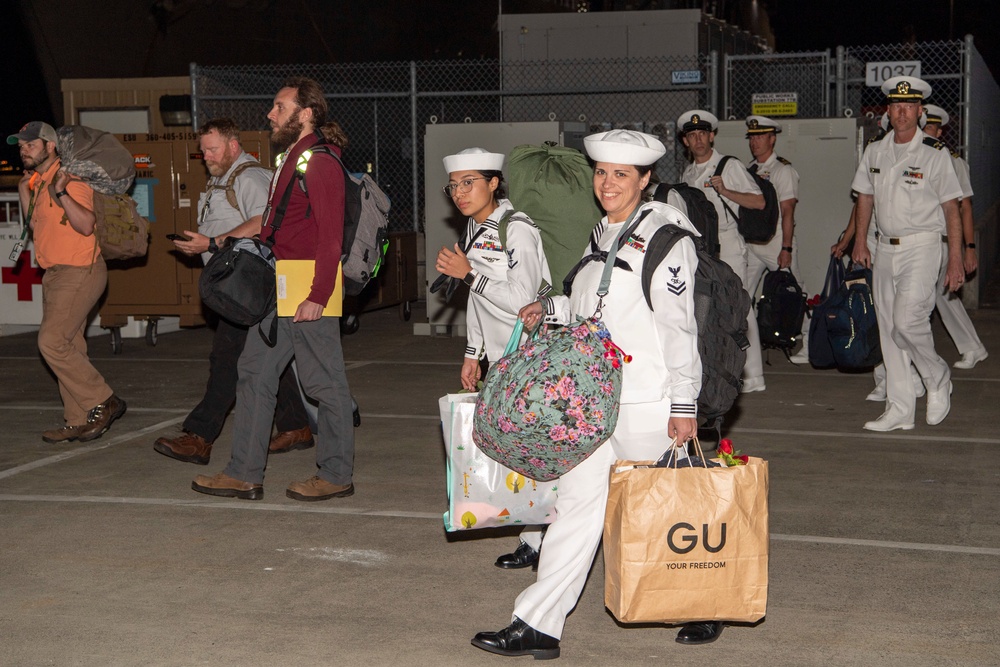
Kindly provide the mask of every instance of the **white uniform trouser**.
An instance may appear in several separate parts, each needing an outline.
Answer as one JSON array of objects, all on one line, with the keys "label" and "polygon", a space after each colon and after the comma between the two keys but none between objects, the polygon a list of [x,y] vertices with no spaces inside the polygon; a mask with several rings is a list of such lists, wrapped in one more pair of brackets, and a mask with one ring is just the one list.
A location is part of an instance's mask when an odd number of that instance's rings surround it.
[{"label": "white uniform trouser", "polygon": [[637,460],[656,460],[668,448],[667,427],[671,402],[665,399],[657,402],[621,405],[618,423],[612,436],[587,459],[560,478],[556,520],[548,528],[540,556],[536,582],[523,591],[516,599],[513,615],[540,632],[556,638],[561,637],[566,617],[576,605],[587,579],[597,549],[602,539],[609,485],[609,472],[616,459]]},{"label": "white uniform trouser", "polygon": [[950,378],[948,366],[935,352],[929,317],[934,307],[937,276],[930,267],[940,266],[942,247],[939,234],[927,232],[903,237],[899,245],[891,245],[887,236],[879,237],[873,276],[873,288],[883,359],[886,368],[887,390],[887,409],[908,421],[914,421],[916,394],[910,377],[909,364],[914,363],[929,392],[944,389]]},{"label": "white uniform trouser", "polygon": [[[751,297],[756,301],[756,291],[758,283],[765,270],[774,271],[779,269],[777,259],[782,247],[782,240],[780,225],[772,240],[765,244],[759,244],[747,243],[747,279],[745,284],[749,290],[755,290]],[[793,237],[792,247],[793,249],[791,262],[789,269],[804,292],[808,293],[802,280],[798,262],[797,240]],[[808,322],[804,321],[801,334],[802,349],[808,353],[808,344],[809,326]],[[759,344],[759,331],[757,340]]]},{"label": "white uniform trouser", "polygon": [[[719,232],[720,252],[720,259],[732,268],[741,281],[748,294],[755,286],[748,281],[748,251],[746,243],[734,225],[731,229]],[[750,344],[747,354],[743,375],[745,380],[763,377],[763,367],[762,354],[755,312],[752,308],[747,315],[748,329],[747,334]]]},{"label": "white uniform trouser", "polygon": [[964,355],[984,347],[978,336],[973,324],[966,311],[963,302],[957,294],[949,292],[944,286],[946,278],[948,258],[947,245],[942,242],[942,254],[941,265],[936,293],[936,305],[942,322],[955,344],[960,354]]}]

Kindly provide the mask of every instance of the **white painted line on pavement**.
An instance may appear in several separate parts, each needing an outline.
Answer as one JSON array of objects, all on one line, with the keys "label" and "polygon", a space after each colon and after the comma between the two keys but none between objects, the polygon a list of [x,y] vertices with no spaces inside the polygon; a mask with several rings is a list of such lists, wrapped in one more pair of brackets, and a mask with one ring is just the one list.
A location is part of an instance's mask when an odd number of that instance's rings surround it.
[{"label": "white painted line on pavement", "polygon": [[995,438],[956,437],[949,435],[905,435],[903,431],[884,433],[875,433],[862,430],[845,432],[825,431],[806,431],[790,429],[764,429],[733,427],[726,432],[752,434],[805,436],[839,438],[863,439],[867,440],[876,439],[914,441],[968,443],[993,444],[1000,444],[1000,439]]},{"label": "white painted line on pavement", "polygon": [[21,473],[89,453],[114,446],[123,442],[127,442],[134,439],[175,425],[182,422],[185,417],[177,417],[172,419],[159,422],[142,429],[125,432],[112,437],[105,435],[90,445],[85,445],[6,470],[0,471],[0,479],[8,478]]},{"label": "white painted line on pavement", "polygon": [[[216,500],[85,496],[0,494],[0,502],[43,502],[162,506],[263,511],[295,513],[318,513],[322,514],[415,519],[441,521],[442,512],[422,512],[326,506],[273,504],[250,501]],[[856,546],[889,549],[900,549],[972,555],[1000,556],[1000,548],[977,547],[954,545],[842,538],[803,535],[771,534],[770,538],[776,541],[814,543],[844,546]]]}]

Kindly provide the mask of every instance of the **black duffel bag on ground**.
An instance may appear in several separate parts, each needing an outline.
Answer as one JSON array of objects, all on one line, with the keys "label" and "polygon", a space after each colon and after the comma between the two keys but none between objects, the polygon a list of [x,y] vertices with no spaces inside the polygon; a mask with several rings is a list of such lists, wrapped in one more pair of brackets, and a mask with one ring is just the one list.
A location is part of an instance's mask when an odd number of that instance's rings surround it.
[{"label": "black duffel bag on ground", "polygon": [[231,323],[244,326],[251,326],[257,324],[276,308],[275,258],[270,245],[256,238],[240,238],[228,237],[221,249],[212,256],[202,272],[199,283],[201,298],[205,305]]}]

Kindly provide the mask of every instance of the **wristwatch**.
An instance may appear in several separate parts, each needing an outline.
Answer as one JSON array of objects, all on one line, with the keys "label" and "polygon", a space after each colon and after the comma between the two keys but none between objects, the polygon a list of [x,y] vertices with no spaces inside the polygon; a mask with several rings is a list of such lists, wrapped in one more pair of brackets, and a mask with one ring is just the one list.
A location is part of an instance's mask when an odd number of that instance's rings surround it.
[{"label": "wristwatch", "polygon": [[210,253],[214,253],[218,252],[219,248],[214,237],[210,237],[208,243],[208,250]]},{"label": "wristwatch", "polygon": [[967,243],[965,247],[968,249],[974,249],[976,248],[976,244],[974,242],[972,243]]},{"label": "wristwatch", "polygon": [[463,279],[464,283],[471,287],[474,283],[477,275],[473,271],[469,271]]},{"label": "wristwatch", "polygon": [[66,195],[68,195],[68,193],[66,189],[65,189],[58,191],[54,194],[56,198],[60,198]]},{"label": "wristwatch", "polygon": [[788,246],[783,246],[782,245],[781,250],[786,252],[791,253],[793,252],[793,248]]}]

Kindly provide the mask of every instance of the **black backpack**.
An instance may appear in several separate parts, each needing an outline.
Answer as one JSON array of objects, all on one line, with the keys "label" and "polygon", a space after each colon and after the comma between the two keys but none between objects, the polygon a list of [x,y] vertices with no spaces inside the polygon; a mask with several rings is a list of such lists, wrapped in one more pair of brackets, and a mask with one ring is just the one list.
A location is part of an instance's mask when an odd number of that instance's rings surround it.
[{"label": "black backpack", "polygon": [[652,195],[652,201],[667,203],[668,195],[671,190],[676,191],[685,202],[687,210],[687,217],[701,234],[701,238],[694,238],[695,246],[702,245],[714,258],[719,256],[718,215],[714,205],[707,198],[700,188],[695,188],[684,183],[668,184],[662,183],[657,185]]},{"label": "black backpack", "polygon": [[762,349],[780,349],[788,356],[797,343],[801,334],[806,308],[806,296],[790,270],[767,271],[764,275],[762,294],[756,305],[760,341]]},{"label": "black backpack", "polygon": [[[746,359],[746,351],[750,345],[747,335],[747,318],[751,305],[751,301],[739,278],[728,265],[708,253],[696,243],[698,261],[694,289],[695,316],[698,328],[698,348],[702,363],[702,384],[697,403],[699,415],[705,418],[708,425],[721,432],[722,418],[731,408],[742,388],[742,374]],[[652,309],[650,294],[653,273],[678,240],[685,237],[695,239],[691,233],[673,224],[667,224],[656,231],[647,244],[641,279],[643,292],[648,306]]]},{"label": "black backpack", "polygon": [[[767,180],[757,175],[757,164],[753,168],[747,170],[764,196],[765,200],[765,209],[752,209],[741,206],[738,216],[722,198],[722,203],[727,211],[737,223],[737,227],[740,234],[749,243],[767,243],[776,233],[780,209],[777,194],[772,184]],[[713,175],[720,176],[729,160],[739,160],[732,156],[724,156]]]}]

